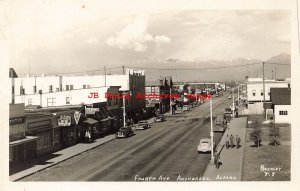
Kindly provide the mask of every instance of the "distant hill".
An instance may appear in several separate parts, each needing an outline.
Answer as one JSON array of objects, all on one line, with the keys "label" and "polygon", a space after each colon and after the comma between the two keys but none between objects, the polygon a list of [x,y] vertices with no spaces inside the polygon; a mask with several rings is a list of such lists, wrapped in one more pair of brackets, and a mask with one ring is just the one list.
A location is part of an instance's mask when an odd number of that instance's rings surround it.
[{"label": "distant hill", "polygon": [[[169,68],[172,70],[157,70],[147,69],[145,72],[147,81],[154,81],[161,76],[172,76],[174,81],[244,81],[246,76],[251,77],[256,77],[262,75],[262,60],[254,59],[237,58],[233,60],[219,60],[197,61],[185,61],[178,59],[169,59],[163,62],[153,63],[146,64],[152,68]],[[272,57],[266,61],[265,68],[265,76],[268,78],[275,78],[275,73],[278,78],[285,78],[291,76],[291,56],[285,52],[280,54]],[[187,71],[185,70],[175,70],[178,69],[183,69],[181,68],[192,69]],[[280,65],[270,64],[269,63],[285,64],[287,65]],[[204,69],[202,70],[192,70],[194,69]]]}]

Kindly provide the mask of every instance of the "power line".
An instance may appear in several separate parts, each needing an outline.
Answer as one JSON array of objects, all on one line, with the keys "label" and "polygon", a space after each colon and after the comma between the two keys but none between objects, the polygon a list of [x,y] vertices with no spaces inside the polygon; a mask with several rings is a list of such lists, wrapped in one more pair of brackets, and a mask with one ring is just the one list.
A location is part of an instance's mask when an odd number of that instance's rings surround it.
[{"label": "power line", "polygon": [[229,66],[218,67],[204,68],[180,68],[182,69],[178,68],[155,68],[143,67],[127,66],[125,67],[134,69],[155,70],[175,70],[175,71],[179,70],[184,71],[205,70],[214,70],[219,69],[234,68],[247,66],[252,65],[257,65],[262,63],[254,63],[250,64],[239,65]]}]

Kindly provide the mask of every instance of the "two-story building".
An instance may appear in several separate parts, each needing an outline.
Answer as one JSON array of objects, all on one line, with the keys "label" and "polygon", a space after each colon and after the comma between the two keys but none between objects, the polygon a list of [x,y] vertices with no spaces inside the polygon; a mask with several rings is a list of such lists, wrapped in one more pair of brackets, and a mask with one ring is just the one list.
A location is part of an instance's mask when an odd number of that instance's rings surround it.
[{"label": "two-story building", "polygon": [[291,119],[290,115],[291,109],[291,88],[272,88],[271,87],[270,92],[272,107],[274,115],[274,122],[277,123],[291,123]]},{"label": "two-story building", "polygon": [[[264,98],[265,96],[265,100],[266,106],[265,104],[265,109],[271,109],[270,92],[270,88],[290,87],[290,79],[280,80],[273,80],[265,79],[263,84],[263,79],[261,78],[248,78],[246,82],[247,90],[247,110],[248,114],[263,114],[264,112]],[[265,91],[263,91],[264,89],[264,85],[265,87]]]}]

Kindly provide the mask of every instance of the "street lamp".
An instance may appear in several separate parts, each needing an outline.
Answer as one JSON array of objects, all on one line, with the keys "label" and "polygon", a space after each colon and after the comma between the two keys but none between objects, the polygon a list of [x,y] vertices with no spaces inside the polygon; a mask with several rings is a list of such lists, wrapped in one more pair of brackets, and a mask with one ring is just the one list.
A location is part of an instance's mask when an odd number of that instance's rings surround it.
[{"label": "street lamp", "polygon": [[210,134],[212,147],[211,154],[211,160],[213,163],[214,159],[214,148],[213,133],[213,125],[212,110],[212,95],[210,98],[210,115],[211,125],[211,129]]}]

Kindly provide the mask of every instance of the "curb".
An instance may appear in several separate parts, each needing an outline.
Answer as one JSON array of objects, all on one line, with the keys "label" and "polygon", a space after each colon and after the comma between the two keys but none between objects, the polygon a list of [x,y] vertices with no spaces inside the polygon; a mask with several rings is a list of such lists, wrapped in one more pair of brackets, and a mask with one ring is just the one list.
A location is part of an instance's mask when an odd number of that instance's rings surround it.
[{"label": "curb", "polygon": [[39,172],[51,167],[52,167],[58,164],[74,157],[86,152],[95,148],[102,145],[107,143],[117,138],[113,137],[113,138],[109,140],[98,145],[96,145],[81,152],[77,153],[62,160],[58,162],[52,164],[48,164],[50,165],[46,167],[42,167],[42,168],[38,170],[27,174],[21,177],[19,177],[15,179],[10,179],[9,181],[13,182],[16,181],[20,180],[24,178]]}]

